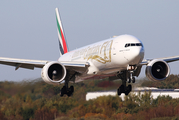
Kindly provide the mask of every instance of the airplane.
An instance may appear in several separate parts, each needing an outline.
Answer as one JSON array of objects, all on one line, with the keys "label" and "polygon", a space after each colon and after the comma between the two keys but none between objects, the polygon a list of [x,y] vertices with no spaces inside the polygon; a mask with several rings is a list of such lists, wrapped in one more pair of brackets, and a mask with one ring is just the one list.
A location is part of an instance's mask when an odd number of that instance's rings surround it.
[{"label": "airplane", "polygon": [[[0,57],[0,64],[14,66],[16,71],[20,68],[32,69],[37,68],[42,68],[41,76],[44,81],[49,84],[57,85],[61,83],[65,83],[61,90],[61,96],[65,95],[69,96],[73,95],[74,91],[74,86],[68,86],[69,82],[78,82],[93,78],[100,78],[109,77],[109,80],[122,79],[122,84],[117,90],[117,94],[120,95],[123,93],[127,95],[131,92],[132,86],[130,83],[135,83],[135,77],[138,77],[141,71],[142,66],[146,65],[145,73],[148,78],[153,81],[161,81],[165,79],[169,76],[170,72],[170,68],[168,63],[173,62],[179,60],[179,56],[170,57],[153,59],[148,59],[144,60],[144,45],[139,39],[134,36],[126,34],[107,39],[99,42],[76,49],[72,51],[69,51],[67,45],[62,24],[59,13],[58,8],[55,9],[56,13],[57,29],[59,42],[60,52],[60,58],[56,61],[35,60],[23,59]],[[127,86],[127,81],[129,84]]]}]

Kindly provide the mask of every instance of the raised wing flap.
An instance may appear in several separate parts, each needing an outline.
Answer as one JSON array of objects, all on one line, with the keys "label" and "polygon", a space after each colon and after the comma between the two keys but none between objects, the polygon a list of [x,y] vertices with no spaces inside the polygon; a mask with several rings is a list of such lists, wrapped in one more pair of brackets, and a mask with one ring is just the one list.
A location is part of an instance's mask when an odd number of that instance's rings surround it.
[{"label": "raised wing flap", "polygon": [[15,66],[15,70],[16,70],[21,67],[21,68],[32,69],[33,71],[34,67],[40,68],[44,68],[43,67],[47,62],[48,64],[48,61],[38,60],[23,59],[10,58],[0,57],[0,64],[9,65],[11,66]]}]

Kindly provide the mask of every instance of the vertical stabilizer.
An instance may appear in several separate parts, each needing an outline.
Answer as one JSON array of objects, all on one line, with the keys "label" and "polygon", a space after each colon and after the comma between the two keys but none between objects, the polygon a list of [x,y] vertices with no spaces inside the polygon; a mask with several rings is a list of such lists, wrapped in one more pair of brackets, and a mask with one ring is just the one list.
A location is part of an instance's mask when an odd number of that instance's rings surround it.
[{"label": "vertical stabilizer", "polygon": [[67,43],[66,42],[64,33],[61,21],[60,16],[58,10],[58,8],[55,9],[56,13],[57,27],[58,37],[59,41],[60,53],[62,55],[68,52]]}]

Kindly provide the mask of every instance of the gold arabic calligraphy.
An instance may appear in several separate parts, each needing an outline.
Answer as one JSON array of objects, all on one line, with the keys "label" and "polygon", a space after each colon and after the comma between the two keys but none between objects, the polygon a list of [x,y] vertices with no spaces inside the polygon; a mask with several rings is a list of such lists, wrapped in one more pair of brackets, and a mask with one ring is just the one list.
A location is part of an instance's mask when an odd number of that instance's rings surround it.
[{"label": "gold arabic calligraphy", "polygon": [[113,41],[112,39],[111,41],[107,41],[105,42],[101,45],[99,45],[91,47],[86,48],[75,52],[72,57],[73,59],[80,58],[78,57],[83,56],[83,59],[91,60],[95,60],[103,64],[108,63],[106,62],[111,62],[111,52]]}]

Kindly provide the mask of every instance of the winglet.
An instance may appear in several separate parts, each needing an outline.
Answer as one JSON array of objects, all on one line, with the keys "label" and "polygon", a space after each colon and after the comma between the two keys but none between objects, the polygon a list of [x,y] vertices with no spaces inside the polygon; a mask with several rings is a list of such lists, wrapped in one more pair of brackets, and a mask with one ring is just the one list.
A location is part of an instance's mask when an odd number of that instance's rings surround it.
[{"label": "winglet", "polygon": [[62,55],[68,52],[67,43],[66,42],[64,33],[61,20],[60,21],[60,16],[58,10],[58,8],[56,8],[55,11],[56,11],[56,15],[57,27],[58,37],[59,41],[60,53]]}]

